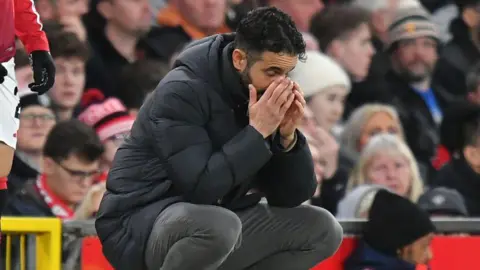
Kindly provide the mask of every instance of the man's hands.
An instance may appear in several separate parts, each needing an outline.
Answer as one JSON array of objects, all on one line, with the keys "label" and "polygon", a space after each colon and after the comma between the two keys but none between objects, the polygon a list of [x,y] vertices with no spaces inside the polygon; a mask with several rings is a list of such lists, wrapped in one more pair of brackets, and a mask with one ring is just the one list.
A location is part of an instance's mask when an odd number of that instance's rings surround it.
[{"label": "man's hands", "polygon": [[101,201],[106,190],[106,182],[102,182],[97,184],[92,185],[81,204],[77,208],[75,212],[75,220],[83,220],[88,219],[92,217],[94,213],[98,211]]},{"label": "man's hands", "polygon": [[276,79],[271,85],[270,85],[262,96],[258,100],[258,92],[253,85],[249,85],[250,98],[249,103],[249,113],[250,125],[256,129],[265,138],[271,135],[279,126],[288,110],[291,106],[295,99],[295,94],[293,93],[294,83],[288,78]]},{"label": "man's hands", "polygon": [[52,58],[49,52],[45,51],[33,51],[30,56],[34,79],[33,83],[29,84],[29,88],[33,91],[38,93],[39,95],[43,94],[49,90],[53,86],[55,78],[55,73],[56,69]]},{"label": "man's hands", "polygon": [[291,144],[295,138],[295,132],[299,125],[300,125],[304,115],[304,109],[306,105],[306,102],[300,89],[299,85],[295,82],[293,87],[294,101],[285,114],[284,118],[280,124],[280,128],[279,133],[280,131],[281,141],[282,145],[286,148],[291,145]]}]

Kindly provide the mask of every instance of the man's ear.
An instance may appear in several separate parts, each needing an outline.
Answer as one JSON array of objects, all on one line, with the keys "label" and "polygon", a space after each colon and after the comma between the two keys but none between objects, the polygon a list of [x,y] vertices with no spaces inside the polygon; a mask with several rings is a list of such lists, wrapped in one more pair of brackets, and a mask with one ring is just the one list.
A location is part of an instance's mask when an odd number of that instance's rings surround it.
[{"label": "man's ear", "polygon": [[248,63],[247,62],[246,52],[240,49],[234,49],[234,50],[232,53],[232,59],[233,65],[238,71],[243,72],[246,68]]},{"label": "man's ear", "polygon": [[47,157],[43,157],[42,162],[43,163],[42,172],[48,175],[52,173],[54,169],[54,163],[55,163],[51,158]]}]

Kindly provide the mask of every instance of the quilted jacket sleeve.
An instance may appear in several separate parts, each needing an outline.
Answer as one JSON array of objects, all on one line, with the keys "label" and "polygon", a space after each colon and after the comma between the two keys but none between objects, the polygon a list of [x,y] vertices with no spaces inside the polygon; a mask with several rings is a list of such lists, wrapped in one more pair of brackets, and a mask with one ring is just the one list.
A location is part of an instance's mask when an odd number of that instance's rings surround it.
[{"label": "quilted jacket sleeve", "polygon": [[[279,207],[296,207],[312,197],[315,191],[317,184],[314,171],[313,160],[308,145],[304,136],[297,130],[297,142],[293,149],[287,153],[283,153],[277,150],[273,147],[274,154],[266,166],[260,171],[260,189],[266,196],[269,205]],[[279,141],[274,140],[272,146],[279,145]]]},{"label": "quilted jacket sleeve", "polygon": [[[172,181],[174,186],[182,191],[183,195],[187,201],[199,204],[212,204],[227,194],[233,187],[257,173],[268,161],[272,154],[266,145],[263,136],[250,126],[246,127],[229,141],[218,151],[213,152],[212,143],[207,132],[204,127],[209,118],[208,100],[205,91],[194,91],[192,87],[184,82],[169,82],[162,86],[162,91],[156,91],[150,116],[151,129],[153,132],[155,152],[167,162],[168,174]],[[195,85],[195,89],[204,85]]]}]

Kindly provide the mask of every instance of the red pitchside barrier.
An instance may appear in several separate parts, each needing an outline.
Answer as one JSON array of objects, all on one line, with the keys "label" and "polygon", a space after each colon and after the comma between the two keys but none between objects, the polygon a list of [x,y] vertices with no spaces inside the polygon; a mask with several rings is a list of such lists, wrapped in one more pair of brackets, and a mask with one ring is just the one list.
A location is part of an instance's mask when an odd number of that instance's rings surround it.
[{"label": "red pitchside barrier", "polygon": [[[480,269],[480,259],[478,255],[480,248],[480,236],[470,237],[472,236],[438,236],[434,238],[432,245],[433,253],[434,257],[430,265],[432,270],[467,270]],[[113,270],[102,254],[100,241],[95,237],[88,237],[83,241],[82,258],[82,270]],[[342,263],[348,256],[355,247],[356,243],[356,238],[345,238],[339,250],[334,256],[310,270],[343,270]],[[416,270],[425,270],[426,266],[418,266]]]}]

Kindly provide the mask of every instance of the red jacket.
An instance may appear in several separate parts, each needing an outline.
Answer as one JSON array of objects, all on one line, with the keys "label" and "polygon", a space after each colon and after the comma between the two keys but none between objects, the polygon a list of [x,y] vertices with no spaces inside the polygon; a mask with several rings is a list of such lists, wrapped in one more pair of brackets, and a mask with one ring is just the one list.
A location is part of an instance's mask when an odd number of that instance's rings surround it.
[{"label": "red jacket", "polygon": [[0,0],[0,62],[5,62],[11,59],[15,54],[15,36],[17,36],[22,42],[26,50],[29,55],[32,51],[39,50],[49,51],[48,41],[45,34],[42,30],[42,26],[39,15],[34,7],[33,0]]}]

